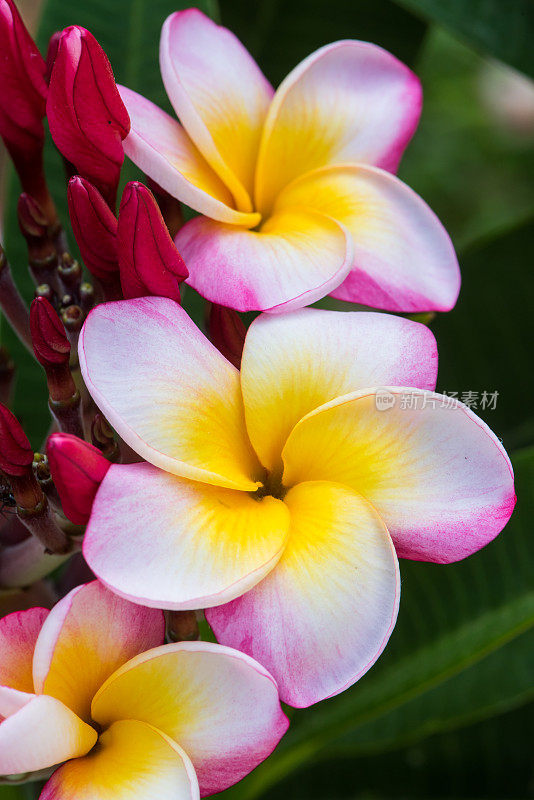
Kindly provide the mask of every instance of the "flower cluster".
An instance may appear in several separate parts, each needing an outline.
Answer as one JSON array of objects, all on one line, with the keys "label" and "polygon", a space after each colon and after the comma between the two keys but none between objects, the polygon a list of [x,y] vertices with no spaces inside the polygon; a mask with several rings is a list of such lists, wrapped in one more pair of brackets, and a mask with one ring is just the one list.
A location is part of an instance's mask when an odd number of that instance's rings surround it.
[{"label": "flower cluster", "polygon": [[[0,365],[0,472],[3,502],[0,532],[0,775],[45,780],[41,800],[89,800],[95,796],[195,798],[219,792],[241,779],[271,753],[289,725],[279,703],[307,707],[352,686],[380,657],[395,624],[400,598],[399,558],[448,563],[470,556],[503,529],[515,504],[513,469],[498,437],[459,399],[436,394],[437,345],[427,325],[380,311],[435,312],[452,309],[459,291],[459,271],[451,241],[430,208],[393,174],[418,122],[422,98],[418,78],[392,56],[375,45],[349,40],[323,47],[304,61],[274,90],[236,37],[195,9],[173,13],[163,25],[160,53],[162,77],[179,121],[116,81],[106,55],[90,32],[75,25],[53,35],[44,61],[11,0],[0,0],[1,79],[0,132],[20,178],[19,222],[36,288],[29,310],[0,251],[0,309],[46,374],[52,429],[40,452],[35,453],[11,407],[14,366],[4,351]],[[46,183],[43,165],[44,114],[66,170],[70,220],[83,265],[73,259]],[[205,336],[181,305],[184,281],[206,300]],[[146,174],[148,185],[131,181],[117,197],[125,154]],[[328,311],[305,307],[328,294],[369,310]],[[199,620],[209,625],[218,643],[199,641]],[[263,311],[246,327],[241,311]],[[183,224],[182,203],[199,213]]]}]

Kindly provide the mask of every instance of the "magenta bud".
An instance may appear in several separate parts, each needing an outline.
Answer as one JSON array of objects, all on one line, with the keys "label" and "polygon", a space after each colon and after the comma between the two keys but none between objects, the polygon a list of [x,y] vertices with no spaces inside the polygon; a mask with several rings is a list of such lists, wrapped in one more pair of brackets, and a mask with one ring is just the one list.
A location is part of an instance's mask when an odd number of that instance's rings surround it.
[{"label": "magenta bud", "polygon": [[63,324],[54,308],[45,297],[39,297],[32,301],[30,312],[30,328],[34,352],[39,363],[45,367],[61,364],[68,364],[71,347]]},{"label": "magenta bud", "polygon": [[0,0],[0,134],[13,161],[24,190],[39,200],[44,207],[51,204],[44,177],[42,159],[44,137],[43,118],[45,114],[47,91],[45,76],[46,65],[22,20],[14,2],[10,0]]},{"label": "magenta bud", "polygon": [[115,205],[117,188],[124,156],[122,141],[128,134],[130,127],[129,116],[118,92],[110,64],[103,50],[91,33],[81,26],[70,26],[61,32],[52,69],[46,109],[52,138],[62,154],[80,174],[92,182],[99,190],[112,209]]},{"label": "magenta bud", "polygon": [[77,524],[82,525],[88,522],[91,512],[94,498],[102,481],[111,465],[97,448],[73,435],[62,433],[54,433],[49,437],[47,445],[47,454],[52,477],[59,494],[63,510],[68,519]]},{"label": "magenta bud", "polygon": [[27,475],[31,468],[33,460],[33,451],[20,423],[10,410],[0,403],[0,470],[10,477],[21,477]]},{"label": "magenta bud", "polygon": [[50,38],[47,51],[46,60],[46,64],[45,79],[47,84],[49,84],[52,71],[57,54],[62,31],[56,31]]},{"label": "magenta bud", "polygon": [[68,189],[68,202],[71,221],[73,229],[84,263],[94,276],[105,283],[111,278],[115,279],[118,274],[119,267],[117,259],[117,220],[100,193],[90,182],[79,176],[73,176],[69,182]]},{"label": "magenta bud", "polygon": [[128,299],[150,295],[168,297],[180,303],[180,284],[189,274],[185,264],[172,239],[153,195],[144,185],[138,182],[130,182],[125,187],[120,206],[117,236],[117,247],[121,281],[124,297]]},{"label": "magenta bud", "polygon": [[246,333],[246,328],[241,318],[237,312],[229,308],[221,306],[217,304],[212,304],[209,316],[208,330],[210,339],[215,346],[236,368],[240,369],[242,355]]}]

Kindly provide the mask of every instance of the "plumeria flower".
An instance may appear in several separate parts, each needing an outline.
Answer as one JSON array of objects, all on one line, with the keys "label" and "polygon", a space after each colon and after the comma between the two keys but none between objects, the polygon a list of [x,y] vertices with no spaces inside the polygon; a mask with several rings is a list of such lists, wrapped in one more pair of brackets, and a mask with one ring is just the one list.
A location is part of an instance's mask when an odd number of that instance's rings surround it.
[{"label": "plumeria flower", "polygon": [[455,304],[459,289],[459,271],[452,244],[436,216],[418,196],[393,175],[419,120],[422,94],[418,78],[391,54],[372,44],[346,39],[319,49],[294,68],[275,93],[248,52],[231,32],[217,25],[195,8],[171,14],[161,29],[160,66],[167,93],[181,124],[147,99],[124,87],[118,87],[131,119],[131,132],[124,142],[125,153],[159,186],[203,215],[188,222],[174,240],[191,273],[188,282],[208,300],[239,310],[281,311],[305,306],[327,295],[391,311],[448,310]]},{"label": "plumeria flower", "polygon": [[49,612],[41,607],[14,613],[0,620],[0,774],[19,774],[46,770],[60,764],[45,786],[40,800],[92,800],[96,797],[129,800],[141,797],[178,800],[191,800],[223,790],[247,774],[271,753],[289,724],[280,707],[276,684],[266,670],[246,655],[213,643],[191,642],[164,645],[164,613],[132,604],[112,594],[97,581],[75,588]]},{"label": "plumeria flower", "polygon": [[[80,335],[79,359],[85,382],[97,405],[127,444],[146,462],[109,466],[97,490],[84,541],[84,554],[92,570],[116,593],[143,605],[182,610],[204,608],[218,640],[253,656],[276,677],[283,701],[303,707],[342,691],[357,680],[379,656],[395,623],[399,600],[398,556],[446,563],[466,557],[494,538],[509,518],[515,502],[512,468],[500,441],[466,405],[433,393],[437,368],[436,341],[425,325],[375,312],[329,312],[309,308],[282,315],[259,315],[246,334],[240,372],[203,336],[180,306],[168,299],[151,297],[100,305],[89,316]],[[383,412],[379,387],[389,387],[388,406]]]}]

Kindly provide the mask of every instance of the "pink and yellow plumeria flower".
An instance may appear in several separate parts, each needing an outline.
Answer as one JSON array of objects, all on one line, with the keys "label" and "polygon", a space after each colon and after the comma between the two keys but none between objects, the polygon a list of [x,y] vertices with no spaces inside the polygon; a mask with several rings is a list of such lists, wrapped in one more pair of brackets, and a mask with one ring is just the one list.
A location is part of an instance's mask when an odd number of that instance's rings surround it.
[{"label": "pink and yellow plumeria flower", "polygon": [[181,124],[145,98],[124,87],[118,87],[131,119],[131,132],[124,142],[125,153],[149,176],[172,195],[202,214],[185,225],[175,241],[191,272],[188,282],[208,300],[240,310],[284,311],[305,306],[330,293],[338,298],[392,311],[449,310],[456,302],[460,281],[457,262],[449,237],[429,207],[393,174],[417,125],[422,105],[419,79],[391,54],[372,44],[347,39],[325,46],[296,66],[275,93],[248,52],[231,32],[217,25],[195,8],[171,14],[163,26],[160,48],[160,66],[165,87]]},{"label": "pink and yellow plumeria flower", "polygon": [[164,800],[191,800],[221,791],[239,780],[270,754],[289,725],[280,707],[276,684],[266,670],[246,655],[216,644],[197,642],[164,645],[164,620],[162,612],[130,604],[96,582],[77,587],[49,612],[41,607],[14,613],[0,620],[0,774],[7,775],[48,770],[60,764],[43,789],[40,800],[136,800],[142,797]]},{"label": "pink and yellow plumeria flower", "polygon": [[[305,309],[282,315],[260,315],[248,329],[240,372],[215,349],[178,305],[165,298],[142,298],[99,306],[90,313],[80,337],[79,360],[88,390],[116,430],[147,463],[110,466],[97,493],[84,542],[85,557],[97,576],[118,594],[148,606],[178,609],[208,608],[207,617],[219,641],[245,651],[266,666],[278,682],[283,701],[302,707],[345,690],[373,664],[385,645],[395,623],[400,589],[397,556],[448,563],[472,554],[498,534],[510,516],[515,502],[511,464],[499,440],[465,405],[433,393],[438,362],[434,337],[425,326],[394,316],[370,312],[333,312]],[[415,387],[390,389],[395,405],[384,412],[377,410],[374,386]],[[405,392],[417,400],[417,409],[400,401]]]}]

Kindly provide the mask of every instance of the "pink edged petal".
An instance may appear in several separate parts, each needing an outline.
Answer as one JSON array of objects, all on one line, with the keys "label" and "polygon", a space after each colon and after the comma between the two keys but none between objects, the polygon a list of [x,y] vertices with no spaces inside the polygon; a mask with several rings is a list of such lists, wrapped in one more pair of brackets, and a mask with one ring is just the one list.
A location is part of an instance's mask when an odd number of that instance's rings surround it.
[{"label": "pink edged petal", "polygon": [[400,581],[396,554],[387,530],[373,508],[361,497],[345,487],[325,482],[302,483],[290,490],[285,499],[291,514],[291,527],[289,543],[279,563],[266,579],[248,593],[226,605],[207,610],[206,616],[219,641],[249,654],[265,665],[277,680],[282,700],[293,706],[305,707],[339,693],[357,681],[374,663],[386,645],[396,620],[400,593]]},{"label": "pink edged petal", "polygon": [[17,712],[35,697],[34,692],[25,692],[6,686],[0,686],[0,721],[4,718],[6,718]]},{"label": "pink edged petal", "polygon": [[416,129],[421,109],[422,97],[420,81],[407,67],[382,48],[365,42],[344,40],[322,47],[299,64],[280,85],[270,107],[261,142],[256,175],[256,206],[261,213],[267,213],[271,208],[279,191],[294,179],[314,169],[331,165],[352,162],[371,164],[395,172],[405,147]]},{"label": "pink edged petal", "polygon": [[216,24],[195,7],[182,11],[178,11],[168,17],[163,26],[160,45],[160,65],[165,88],[179,118],[198,148],[233,194],[238,207],[244,211],[250,211],[256,161],[262,129],[273,94],[272,88],[251,56],[232,32]]},{"label": "pink edged petal", "polygon": [[199,800],[198,782],[191,761],[179,745],[161,731],[137,720],[127,719],[114,722],[99,738],[98,747],[86,756],[68,762],[55,771],[40,795],[40,800],[142,800]]},{"label": "pink edged petal", "polygon": [[331,480],[347,485],[367,498],[385,522],[400,557],[444,563],[457,561],[475,552],[492,540],[507,523],[515,504],[513,473],[509,459],[501,443],[484,422],[463,404],[452,398],[412,388],[387,387],[349,394],[328,403],[307,415],[293,429],[284,448],[284,483],[289,486],[308,480]]},{"label": "pink edged petal", "polygon": [[243,213],[234,209],[232,195],[206,161],[178,122],[149,100],[124,86],[118,86],[119,92],[130,116],[131,131],[123,143],[125,154],[147,175],[170,194],[197,211],[222,222],[249,227],[257,225],[261,216],[256,213]]},{"label": "pink edged petal", "polygon": [[118,594],[145,605],[169,609],[198,609],[230,600],[252,587],[270,571],[281,555],[289,527],[289,514],[280,500],[270,497],[259,500],[247,493],[184,480],[147,464],[128,465],[112,465],[97,495],[84,542],[84,554],[93,571]]},{"label": "pink edged petal", "polygon": [[[40,630],[49,613],[48,609],[35,607],[24,611],[13,612],[0,620],[0,684],[22,692],[30,693],[34,691],[32,672],[32,665],[35,646]],[[7,715],[0,709],[0,714]]]},{"label": "pink edged petal", "polygon": [[94,719],[105,726],[119,719],[134,718],[154,726],[180,744],[191,759],[199,781],[201,796],[207,796],[223,790],[237,782],[269,756],[287,729],[288,721],[280,707],[276,683],[265,669],[246,655],[222,646],[206,642],[182,642],[161,647],[137,657],[111,677],[96,696],[92,708]]},{"label": "pink edged petal", "polygon": [[79,340],[79,359],[84,380],[94,400],[121,437],[143,458],[169,472],[188,478],[253,492],[259,485],[262,469],[248,441],[238,372],[208,341],[178,304],[166,298],[146,297],[96,306],[86,320]]},{"label": "pink edged petal", "polygon": [[437,371],[437,349],[434,336],[426,326],[394,316],[369,312],[339,312],[314,309],[303,309],[284,315],[261,315],[250,326],[246,337],[241,368],[241,380],[248,432],[252,443],[263,465],[270,470],[280,469],[282,448],[292,428],[304,415],[335,397],[370,386],[409,384],[424,389],[434,389]]},{"label": "pink edged petal", "polygon": [[93,746],[97,739],[96,731],[76,716],[70,709],[54,698],[42,694],[34,698],[0,724],[0,775],[18,774],[37,771],[86,754]]},{"label": "pink edged petal", "polygon": [[164,641],[165,625],[162,612],[132,604],[116,596],[98,582],[98,580],[75,588],[53,608],[41,630],[36,644],[33,665],[35,691],[55,697],[83,719],[90,722],[90,707],[93,696],[105,680],[120,666],[139,653],[159,645]]},{"label": "pink edged petal", "polygon": [[259,231],[251,231],[215,222],[204,217],[198,217],[190,221],[178,232],[175,242],[190,270],[187,282],[208,300],[239,311],[260,310],[272,312],[284,312],[310,304],[330,293],[346,278],[353,260],[352,240],[343,226],[321,214],[296,209],[272,216]]},{"label": "pink edged petal", "polygon": [[336,298],[393,311],[446,311],[454,307],[460,289],[460,274],[457,260],[451,240],[437,217],[420,197],[396,177],[382,170],[362,165],[344,165],[317,170],[296,180],[281,193],[276,204],[277,209],[307,206],[336,219],[348,229],[354,241],[354,260],[351,271],[345,281],[331,292]]}]

